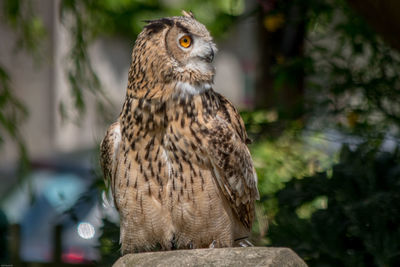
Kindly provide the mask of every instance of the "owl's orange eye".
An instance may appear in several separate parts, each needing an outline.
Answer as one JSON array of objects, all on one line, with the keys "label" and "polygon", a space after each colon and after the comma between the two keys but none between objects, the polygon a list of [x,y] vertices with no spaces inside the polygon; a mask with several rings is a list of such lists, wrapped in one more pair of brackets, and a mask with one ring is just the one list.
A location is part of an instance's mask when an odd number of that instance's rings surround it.
[{"label": "owl's orange eye", "polygon": [[190,46],[192,42],[192,40],[190,36],[186,35],[182,36],[179,40],[179,43],[182,47],[186,48],[190,47]]}]

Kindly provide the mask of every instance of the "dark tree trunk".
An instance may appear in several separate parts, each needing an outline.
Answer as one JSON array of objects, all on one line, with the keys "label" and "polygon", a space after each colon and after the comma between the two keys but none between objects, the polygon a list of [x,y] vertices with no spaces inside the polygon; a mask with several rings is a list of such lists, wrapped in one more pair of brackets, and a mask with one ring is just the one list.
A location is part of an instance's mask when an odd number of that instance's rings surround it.
[{"label": "dark tree trunk", "polygon": [[[280,0],[278,1],[267,1],[269,4],[273,2],[277,5],[283,4],[285,8],[281,8],[284,21],[282,25],[279,29],[274,30],[265,26],[265,17],[274,14],[276,10],[266,10],[263,8],[259,15],[258,31],[260,56],[257,75],[256,94],[255,103],[257,108],[270,108],[277,109],[281,117],[291,119],[301,117],[303,110],[304,80],[304,72],[301,64],[295,65],[286,68],[286,64],[296,58],[300,58],[303,54],[303,48],[305,33],[305,7],[300,5],[298,1],[286,0]],[[273,69],[284,66],[284,74],[282,72],[277,76]]]},{"label": "dark tree trunk", "polygon": [[363,16],[364,16],[367,22],[382,36],[384,40],[388,43],[394,48],[400,51],[400,0],[383,0],[379,1],[375,0],[347,0],[353,8]]}]

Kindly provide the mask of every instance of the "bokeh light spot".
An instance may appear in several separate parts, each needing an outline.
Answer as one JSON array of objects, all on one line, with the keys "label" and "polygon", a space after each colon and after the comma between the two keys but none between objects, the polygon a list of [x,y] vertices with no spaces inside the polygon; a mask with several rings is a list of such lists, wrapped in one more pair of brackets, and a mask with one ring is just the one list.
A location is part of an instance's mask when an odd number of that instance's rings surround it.
[{"label": "bokeh light spot", "polygon": [[81,222],[80,224],[79,222],[77,229],[78,235],[84,239],[89,239],[93,238],[95,234],[95,230],[92,224],[91,224],[87,222]]}]

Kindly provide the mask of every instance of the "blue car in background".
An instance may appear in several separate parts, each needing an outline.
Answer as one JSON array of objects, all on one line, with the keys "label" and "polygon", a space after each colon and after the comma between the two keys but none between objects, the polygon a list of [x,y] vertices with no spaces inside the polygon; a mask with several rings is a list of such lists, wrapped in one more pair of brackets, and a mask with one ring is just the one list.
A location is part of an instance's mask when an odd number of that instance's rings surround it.
[{"label": "blue car in background", "polygon": [[[3,195],[1,207],[7,218],[9,224],[19,224],[20,245],[19,256],[21,262],[54,262],[56,225],[61,225],[61,260],[66,263],[92,263],[99,260],[98,240],[103,216],[107,215],[118,221],[118,216],[113,206],[108,204],[103,191],[103,201],[98,197],[102,194],[94,185],[95,180],[100,178],[94,174],[92,157],[84,154],[79,156],[73,155],[68,155],[47,161],[33,162],[33,169],[27,178],[21,182],[12,184]],[[16,178],[3,173],[0,177],[0,182],[13,180],[15,182]]]}]

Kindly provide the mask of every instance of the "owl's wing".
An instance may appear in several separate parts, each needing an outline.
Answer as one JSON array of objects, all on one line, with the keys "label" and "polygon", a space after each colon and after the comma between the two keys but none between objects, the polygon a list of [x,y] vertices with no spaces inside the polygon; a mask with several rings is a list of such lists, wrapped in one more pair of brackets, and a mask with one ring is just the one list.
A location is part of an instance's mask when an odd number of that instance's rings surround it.
[{"label": "owl's wing", "polygon": [[119,149],[121,140],[121,136],[120,125],[118,121],[109,127],[107,131],[105,136],[100,145],[100,164],[103,172],[104,178],[105,183],[108,191],[111,186],[112,197],[115,197],[115,174],[117,166],[119,154]]},{"label": "owl's wing", "polygon": [[208,148],[210,160],[213,166],[215,177],[223,193],[228,200],[239,219],[249,230],[254,218],[254,200],[259,198],[259,194],[257,186],[257,177],[249,150],[246,144],[248,140],[243,121],[237,111],[230,102],[220,95],[216,94],[220,99],[221,105],[216,117],[211,123],[209,131],[209,141]]}]

